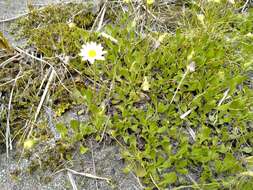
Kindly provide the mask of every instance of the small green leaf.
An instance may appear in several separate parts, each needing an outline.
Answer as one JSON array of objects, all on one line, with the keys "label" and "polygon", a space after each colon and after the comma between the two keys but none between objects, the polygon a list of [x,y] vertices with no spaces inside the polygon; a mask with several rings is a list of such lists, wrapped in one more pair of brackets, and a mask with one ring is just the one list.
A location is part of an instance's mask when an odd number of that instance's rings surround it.
[{"label": "small green leaf", "polygon": [[84,147],[82,144],[80,147],[80,152],[81,154],[85,154],[89,149],[90,148]]},{"label": "small green leaf", "polygon": [[242,150],[243,152],[248,153],[248,154],[252,152],[252,148],[250,147],[244,147]]},{"label": "small green leaf", "polygon": [[165,174],[164,178],[164,182],[165,180],[167,184],[171,184],[176,182],[177,180],[177,174],[175,172],[171,172],[166,174]]},{"label": "small green leaf", "polygon": [[70,123],[71,128],[75,131],[73,132],[76,132],[76,134],[79,130],[80,122],[77,120],[71,120]]},{"label": "small green leaf", "polygon": [[127,166],[123,169],[123,171],[126,175],[127,174],[131,172],[132,171],[132,167],[129,165]]},{"label": "small green leaf", "polygon": [[58,123],[57,125],[56,123],[56,128],[59,133],[60,133],[62,137],[65,137],[67,135],[68,131],[67,127],[62,123]]},{"label": "small green leaf", "polygon": [[137,164],[135,171],[137,176],[140,177],[144,177],[147,173],[145,168],[139,164]]}]

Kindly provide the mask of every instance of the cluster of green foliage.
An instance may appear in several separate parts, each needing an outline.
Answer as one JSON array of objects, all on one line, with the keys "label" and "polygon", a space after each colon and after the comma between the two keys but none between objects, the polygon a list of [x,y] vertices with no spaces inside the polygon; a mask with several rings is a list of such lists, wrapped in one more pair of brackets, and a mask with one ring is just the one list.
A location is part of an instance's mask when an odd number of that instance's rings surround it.
[{"label": "cluster of green foliage", "polygon": [[[122,15],[119,21],[105,26],[104,31],[117,40],[117,44],[99,33],[88,31],[78,25],[71,27],[65,22],[58,20],[54,23],[48,23],[41,28],[34,29],[29,34],[30,42],[47,57],[55,62],[56,67],[61,67],[58,55],[71,56],[70,61],[67,66],[71,74],[75,75],[78,70],[79,82],[71,86],[72,91],[69,102],[74,105],[83,104],[87,107],[88,121],[84,122],[74,120],[70,121],[70,127],[63,124],[58,124],[57,129],[61,135],[62,141],[73,144],[80,141],[85,137],[93,135],[98,141],[103,140],[104,133],[109,135],[122,146],[122,155],[127,162],[126,172],[134,171],[148,189],[152,189],[156,186],[163,189],[183,186],[202,189],[252,189],[252,176],[244,175],[252,169],[252,159],[253,129],[253,99],[252,80],[249,75],[252,71],[253,31],[253,13],[250,8],[246,15],[236,12],[237,6],[222,1],[218,3],[214,1],[207,2],[193,1],[187,8],[175,33],[149,33],[144,37],[136,32],[136,23],[132,20],[130,15]],[[91,40],[101,44],[107,52],[105,61],[97,61],[92,65],[87,62],[83,62],[78,55],[82,44]],[[85,153],[88,149],[84,146],[80,146],[81,153]],[[192,71],[188,69],[194,62],[195,67]],[[81,82],[89,79],[90,83]],[[189,114],[182,117],[185,113]]]}]

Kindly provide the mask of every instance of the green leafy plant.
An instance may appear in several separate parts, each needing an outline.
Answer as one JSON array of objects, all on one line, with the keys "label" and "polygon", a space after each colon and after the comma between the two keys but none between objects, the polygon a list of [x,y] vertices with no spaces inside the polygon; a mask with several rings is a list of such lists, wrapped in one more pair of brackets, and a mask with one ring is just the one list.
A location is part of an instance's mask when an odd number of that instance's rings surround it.
[{"label": "green leafy plant", "polygon": [[[242,178],[240,185],[234,183],[239,174],[249,170],[250,165],[244,162],[242,158],[252,156],[252,137],[253,103],[252,79],[248,76],[252,68],[252,25],[253,13],[251,9],[245,17],[235,12],[236,6],[222,1],[220,3],[212,2],[193,1],[189,3],[186,11],[182,17],[178,28],[172,33],[148,33],[144,36],[136,32],[136,23],[129,14],[120,14],[121,18],[114,22],[105,26],[104,31],[110,38],[106,37],[97,32],[87,31],[80,26],[70,27],[65,23],[57,22],[34,30],[34,36],[31,32],[30,42],[47,57],[51,57],[56,67],[60,67],[59,55],[72,56],[67,66],[71,74],[78,74],[81,80],[89,80],[88,84],[75,82],[70,85],[72,92],[69,102],[74,105],[82,104],[86,106],[89,119],[85,122],[71,120],[69,126],[65,124],[58,124],[56,128],[61,135],[63,141],[72,144],[82,141],[85,137],[92,136],[101,141],[106,133],[122,146],[122,155],[127,164],[125,172],[134,171],[148,189],[159,188],[161,189],[187,187],[202,189],[227,189],[235,187],[248,189],[251,184]],[[93,65],[81,60],[79,55],[82,44],[91,41],[99,42],[107,52],[105,61],[96,61]],[[82,154],[89,150],[83,145],[79,147]],[[44,38],[37,38],[43,34]]]}]

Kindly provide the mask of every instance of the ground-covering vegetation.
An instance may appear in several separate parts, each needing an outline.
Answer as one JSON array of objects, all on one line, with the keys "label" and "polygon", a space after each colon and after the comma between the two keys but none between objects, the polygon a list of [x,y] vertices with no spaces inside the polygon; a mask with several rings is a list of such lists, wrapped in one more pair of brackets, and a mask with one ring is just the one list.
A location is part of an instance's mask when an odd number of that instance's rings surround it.
[{"label": "ground-covering vegetation", "polygon": [[[53,137],[52,131],[48,130],[47,118],[42,115],[37,123],[28,123],[29,136],[23,132],[22,126],[34,113],[42,95],[41,78],[49,76],[51,71],[56,73],[55,84],[50,87],[46,104],[53,109],[56,119],[66,111],[81,105],[85,107],[78,110],[78,114],[87,116],[87,121],[71,120],[67,125],[61,122],[55,124],[60,137],[57,141],[57,148],[54,154],[63,155],[64,159],[71,159],[71,151],[77,146],[82,154],[87,152],[86,139],[92,137],[100,142],[110,138],[122,148],[122,155],[126,163],[125,172],[134,171],[146,189],[230,189],[251,190],[253,183],[253,158],[252,154],[253,134],[253,83],[252,79],[253,53],[253,10],[249,7],[246,11],[242,11],[243,2],[219,0],[178,2],[172,5],[155,2],[148,4],[134,1],[114,2],[107,1],[102,23],[100,23],[104,8],[98,14],[86,5],[72,4],[52,6],[39,10],[31,9],[30,13],[15,24],[15,33],[20,37],[28,39],[28,46],[36,53],[36,57],[42,58],[48,63],[31,63],[22,65],[22,80],[17,80],[13,101],[12,117],[13,134],[24,140],[30,152],[36,148],[36,143],[40,145],[48,139]],[[83,44],[94,42],[102,45],[106,52],[104,61],[99,60],[91,64],[87,61],[83,61],[79,54]],[[1,80],[12,74],[16,76],[20,69],[17,65],[8,65],[0,71]],[[14,86],[0,85],[0,90],[10,94]],[[168,19],[161,19],[166,18],[166,14],[173,15]],[[7,110],[1,114],[8,114]]]}]

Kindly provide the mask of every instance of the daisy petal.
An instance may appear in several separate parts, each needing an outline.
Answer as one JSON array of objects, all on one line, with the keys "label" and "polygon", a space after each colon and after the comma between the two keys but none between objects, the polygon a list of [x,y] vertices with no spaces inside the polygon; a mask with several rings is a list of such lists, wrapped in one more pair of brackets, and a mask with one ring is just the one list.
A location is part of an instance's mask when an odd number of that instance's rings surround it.
[{"label": "daisy petal", "polygon": [[83,61],[89,61],[92,65],[95,61],[96,60],[105,60],[104,54],[108,53],[106,52],[108,51],[103,51],[103,48],[101,44],[97,44],[96,42],[89,42],[85,44],[83,44],[79,54],[79,56],[81,56]]}]

